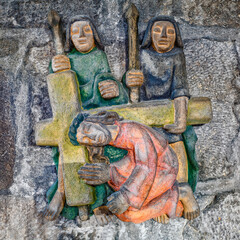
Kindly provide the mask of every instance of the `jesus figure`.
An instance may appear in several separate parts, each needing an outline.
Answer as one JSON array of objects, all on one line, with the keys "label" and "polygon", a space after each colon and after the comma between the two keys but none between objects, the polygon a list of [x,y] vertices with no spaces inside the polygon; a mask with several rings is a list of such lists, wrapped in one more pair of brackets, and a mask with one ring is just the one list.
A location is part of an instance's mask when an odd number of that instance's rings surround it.
[{"label": "jesus figure", "polygon": [[85,164],[79,171],[79,176],[85,180],[87,184],[94,185],[98,185],[107,182],[112,187],[115,192],[108,197],[107,207],[113,213],[122,221],[138,223],[161,216],[165,216],[168,218],[182,217],[183,207],[181,200],[181,190],[179,195],[177,178],[178,170],[178,162],[176,154],[162,135],[152,128],[136,122],[122,120],[116,112],[104,112],[83,117],[85,115],[78,116],[79,121],[74,123],[76,130],[76,136],[71,138],[72,142],[76,141],[80,144],[90,146],[101,147],[108,145],[127,150],[128,154],[120,160],[111,164],[103,163]]}]

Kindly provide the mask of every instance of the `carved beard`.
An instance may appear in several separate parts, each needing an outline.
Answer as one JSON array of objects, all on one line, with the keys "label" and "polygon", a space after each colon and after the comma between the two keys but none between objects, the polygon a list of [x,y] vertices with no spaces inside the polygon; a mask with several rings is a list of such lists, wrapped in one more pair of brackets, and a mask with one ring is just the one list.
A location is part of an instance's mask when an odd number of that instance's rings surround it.
[{"label": "carved beard", "polygon": [[110,163],[108,157],[104,156],[104,147],[99,147],[87,146],[87,148],[89,155],[89,161],[92,163],[105,163],[109,164]]}]

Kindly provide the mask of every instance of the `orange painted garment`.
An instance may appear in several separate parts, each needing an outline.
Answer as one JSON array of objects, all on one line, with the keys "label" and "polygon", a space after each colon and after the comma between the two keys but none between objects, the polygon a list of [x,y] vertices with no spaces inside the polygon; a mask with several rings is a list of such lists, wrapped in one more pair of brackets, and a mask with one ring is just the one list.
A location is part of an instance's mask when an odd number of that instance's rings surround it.
[{"label": "orange painted garment", "polygon": [[130,206],[126,212],[119,214],[116,216],[123,221],[128,221],[136,223],[139,223],[166,213],[171,219],[177,216],[181,216],[182,210],[182,206],[178,199],[178,189],[176,179],[178,171],[178,161],[176,155],[167,142],[160,134],[151,128],[136,122],[128,121],[115,122],[119,127],[119,132],[115,140],[114,140],[108,144],[112,146],[128,150],[128,154],[124,158],[117,162],[111,163],[110,168],[110,172],[111,180],[107,183],[116,191],[121,191]]}]

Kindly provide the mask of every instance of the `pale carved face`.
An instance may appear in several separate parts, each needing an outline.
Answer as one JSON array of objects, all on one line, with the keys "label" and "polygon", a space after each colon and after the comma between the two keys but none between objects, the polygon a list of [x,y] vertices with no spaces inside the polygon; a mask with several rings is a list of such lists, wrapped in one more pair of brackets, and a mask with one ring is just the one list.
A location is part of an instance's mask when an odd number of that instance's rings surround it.
[{"label": "pale carved face", "polygon": [[71,39],[75,47],[79,52],[86,53],[92,50],[95,46],[94,38],[93,36],[93,32],[90,25],[88,21],[75,21],[71,26]]},{"label": "pale carved face", "polygon": [[97,123],[86,122],[82,122],[77,130],[77,141],[81,144],[92,146],[103,146],[108,144],[110,140],[111,135],[109,131],[101,125]]},{"label": "pale carved face", "polygon": [[167,21],[158,21],[153,24],[151,32],[152,40],[152,46],[157,52],[162,53],[163,53],[171,51],[174,47],[175,42],[176,38],[176,32],[174,26],[171,22]]}]

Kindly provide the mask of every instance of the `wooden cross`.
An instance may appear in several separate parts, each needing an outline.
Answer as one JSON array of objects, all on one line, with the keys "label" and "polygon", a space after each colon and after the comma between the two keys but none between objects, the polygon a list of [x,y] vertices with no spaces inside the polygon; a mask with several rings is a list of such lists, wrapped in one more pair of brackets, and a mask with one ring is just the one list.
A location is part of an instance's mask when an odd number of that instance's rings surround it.
[{"label": "wooden cross", "polygon": [[36,144],[42,146],[58,146],[59,148],[60,155],[63,165],[63,170],[65,191],[67,204],[71,206],[79,206],[93,203],[95,201],[93,193],[94,189],[90,186],[85,184],[82,179],[79,178],[77,173],[79,168],[83,166],[87,162],[88,162],[86,149],[82,146],[73,146],[68,137],[68,131],[71,123],[74,118],[81,110],[81,104],[76,75],[74,71],[65,71],[63,72],[50,74],[47,78],[48,89],[53,115],[53,119],[44,120],[38,123],[37,122],[35,134]]},{"label": "wooden cross", "polygon": [[[75,116],[81,111],[79,88],[78,87],[76,75],[72,70],[48,75],[47,79],[49,95],[53,114],[53,118],[39,122],[36,126],[36,134],[35,136],[37,145],[44,146],[59,146],[60,155],[63,165],[65,191],[67,204],[71,206],[78,206],[90,204],[94,202],[93,188],[86,184],[79,178],[77,173],[80,167],[88,161],[88,157],[85,147],[81,146],[73,146],[68,137],[68,133],[70,125]],[[149,126],[156,126],[160,127],[166,124],[170,124],[174,123],[174,105],[172,100],[156,100],[155,101],[151,101],[100,108],[86,111],[90,113],[95,113],[102,110],[114,111],[116,112],[125,119],[132,120],[142,123]],[[212,117],[211,101],[207,98],[193,98],[189,100],[188,111],[187,125],[195,125],[208,123]]]}]

